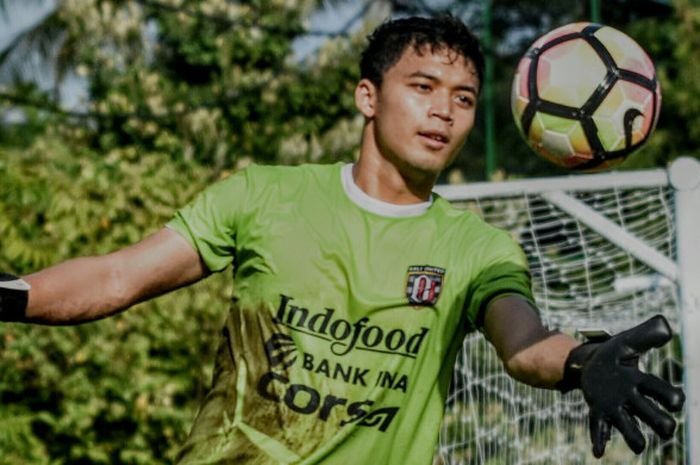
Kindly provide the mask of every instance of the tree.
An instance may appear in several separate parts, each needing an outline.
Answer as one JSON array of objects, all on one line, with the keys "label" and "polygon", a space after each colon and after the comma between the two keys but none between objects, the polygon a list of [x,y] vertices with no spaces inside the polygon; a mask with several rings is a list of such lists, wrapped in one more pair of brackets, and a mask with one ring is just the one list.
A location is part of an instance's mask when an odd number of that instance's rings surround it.
[{"label": "tree", "polygon": [[[330,40],[317,55],[302,63],[292,59],[292,40],[304,32],[302,20],[317,3],[310,1],[254,1],[243,4],[217,1],[100,1],[61,2],[55,12],[65,40],[74,45],[69,70],[83,75],[88,83],[88,100],[82,109],[64,112],[54,94],[17,80],[8,90],[25,109],[36,108],[46,126],[22,148],[0,146],[0,269],[24,274],[70,257],[104,253],[134,242],[159,228],[203,186],[228,175],[247,161],[295,163],[315,159],[351,159],[359,134],[350,91],[356,77],[355,64],[344,58],[355,53],[357,42],[340,38]],[[0,330],[0,464],[93,463],[116,464],[172,463],[211,377],[211,364],[231,285],[224,273],[192,287],[141,305],[108,321],[70,328],[49,328],[4,324]]]},{"label": "tree", "polygon": [[[109,320],[76,327],[56,328],[10,324],[0,324],[0,464],[148,464],[171,463],[192,419],[199,399],[209,381],[217,332],[224,313],[228,285],[225,275],[218,275],[198,285],[145,304]],[[0,269],[26,273],[74,256],[105,253],[134,242],[157,229],[171,216],[175,205],[182,204],[209,180],[208,170],[192,164],[163,163],[163,158],[154,153],[142,156],[138,163],[66,146],[58,137],[44,136],[30,148],[19,151],[0,148],[0,239]]]},{"label": "tree", "polygon": [[[89,86],[88,101],[84,112],[61,112],[57,98],[42,98],[15,85],[20,91],[4,97],[14,103],[30,103],[63,116],[64,135],[80,146],[84,144],[104,152],[132,147],[138,151],[155,150],[167,153],[174,159],[194,160],[212,164],[219,170],[240,160],[252,159],[263,162],[291,162],[319,158],[317,144],[324,139],[323,134],[339,124],[325,139],[344,131],[355,113],[347,92],[356,77],[354,63],[339,58],[353,53],[358,45],[341,39],[332,41],[318,59],[326,62],[312,70],[292,58],[292,41],[306,32],[302,21],[318,2],[309,0],[296,2],[256,1],[242,3],[207,1],[141,1],[62,2],[51,18],[62,27],[61,42],[70,45],[70,61],[66,63],[62,73],[74,72],[84,77]],[[352,149],[345,141],[342,148],[334,141],[334,159],[351,157]]]},{"label": "tree", "polygon": [[663,102],[658,126],[656,132],[645,149],[630,159],[630,166],[648,167],[664,166],[679,156],[693,156],[700,159],[700,69],[700,65],[695,58],[700,42],[697,31],[700,26],[700,7],[694,2],[683,0],[674,0],[674,14],[665,21],[657,21],[651,18],[644,19],[632,25],[630,32],[639,42],[643,43],[654,60],[661,83]]}]

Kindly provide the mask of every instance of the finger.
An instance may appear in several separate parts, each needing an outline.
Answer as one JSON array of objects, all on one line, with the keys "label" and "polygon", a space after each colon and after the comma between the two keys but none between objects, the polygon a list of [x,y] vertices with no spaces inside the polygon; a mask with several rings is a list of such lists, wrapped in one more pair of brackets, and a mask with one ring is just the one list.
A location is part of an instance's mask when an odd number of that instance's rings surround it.
[{"label": "finger", "polygon": [[606,444],[610,438],[610,424],[600,416],[592,413],[589,416],[589,427],[590,437],[592,444],[592,453],[597,458],[601,458],[605,451]]},{"label": "finger", "polygon": [[646,445],[646,441],[640,430],[637,422],[625,409],[621,409],[618,413],[611,418],[613,425],[619,430],[628,446],[634,453],[638,454],[642,452]]},{"label": "finger", "polygon": [[662,315],[658,315],[634,327],[623,332],[618,335],[624,342],[629,347],[639,353],[645,352],[654,347],[661,347],[671,339],[673,333],[667,320]]},{"label": "finger", "polygon": [[638,388],[641,394],[648,396],[659,402],[666,409],[673,412],[677,412],[681,410],[684,404],[685,399],[685,395],[682,389],[674,386],[662,379],[650,374],[645,374],[639,384]]},{"label": "finger", "polygon": [[675,420],[669,415],[656,406],[654,403],[643,397],[636,396],[631,399],[630,406],[631,413],[639,418],[643,422],[647,424],[656,432],[658,436],[665,440],[671,438],[675,430],[676,424]]}]

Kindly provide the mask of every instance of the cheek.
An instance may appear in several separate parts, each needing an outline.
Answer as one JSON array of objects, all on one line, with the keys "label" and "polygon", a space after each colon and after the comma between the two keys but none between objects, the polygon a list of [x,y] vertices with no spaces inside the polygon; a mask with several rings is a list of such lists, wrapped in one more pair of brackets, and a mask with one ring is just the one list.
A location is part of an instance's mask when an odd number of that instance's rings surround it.
[{"label": "cheek", "polygon": [[471,111],[463,117],[460,121],[459,127],[460,131],[459,132],[463,134],[459,139],[464,142],[473,128],[475,123],[475,112]]},{"label": "cheek", "polygon": [[406,126],[418,121],[421,115],[424,111],[425,104],[419,96],[408,94],[397,94],[386,96],[386,100],[379,106],[382,110],[382,117],[387,121],[385,122],[392,125],[399,129],[409,129]]},{"label": "cheek", "polygon": [[402,99],[403,113],[407,119],[410,119],[417,122],[424,118],[429,112],[430,103],[428,99],[422,96],[415,94],[410,94],[410,95]]},{"label": "cheek", "polygon": [[416,102],[406,99],[399,99],[386,102],[378,108],[377,117],[377,123],[380,134],[385,143],[404,144],[416,125],[418,112]]}]

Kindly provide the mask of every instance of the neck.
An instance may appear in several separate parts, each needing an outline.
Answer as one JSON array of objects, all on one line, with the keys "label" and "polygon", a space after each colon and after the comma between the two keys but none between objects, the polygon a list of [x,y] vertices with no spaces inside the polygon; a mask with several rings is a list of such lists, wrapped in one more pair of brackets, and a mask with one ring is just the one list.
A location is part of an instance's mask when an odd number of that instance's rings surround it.
[{"label": "neck", "polygon": [[353,177],[356,185],[368,195],[379,200],[399,205],[413,204],[428,201],[437,178],[437,174],[420,172],[407,166],[400,166],[384,157],[374,146],[374,150],[368,149],[366,144],[363,145],[360,156],[353,169]]}]

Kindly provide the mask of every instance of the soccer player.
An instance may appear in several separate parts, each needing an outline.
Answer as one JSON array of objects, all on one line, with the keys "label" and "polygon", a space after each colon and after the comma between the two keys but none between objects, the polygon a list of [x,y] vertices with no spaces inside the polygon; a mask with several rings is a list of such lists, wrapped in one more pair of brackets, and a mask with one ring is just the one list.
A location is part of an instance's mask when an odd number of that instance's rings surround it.
[{"label": "soccer player", "polygon": [[492,342],[510,375],[530,385],[567,391],[581,388],[590,408],[593,453],[601,457],[613,426],[620,430],[631,448],[638,453],[646,447],[636,419],[649,424],[663,439],[672,436],[676,422],[663,408],[678,412],[684,401],[683,391],[637,369],[637,359],[645,350],[663,345],[672,336],[667,322],[659,316],[623,333],[580,345],[574,338],[543,327],[533,301],[525,256],[508,234],[488,225],[472,213],[458,210],[431,191],[439,173],[453,161],[472,130],[482,81],[483,59],[476,39],[461,21],[449,16],[431,19],[409,18],[383,23],[371,36],[361,61],[361,79],[354,90],[357,107],[365,119],[357,163],[291,167],[251,166],[206,189],[159,232],[134,245],[104,256],[73,259],[22,278],[4,274],[0,307],[1,320],[51,324],[76,324],[110,316],[139,302],[192,283],[233,265],[234,288],[231,307],[215,362],[214,380],[179,456],[178,464],[431,464],[455,358],[466,332],[480,330]]}]

